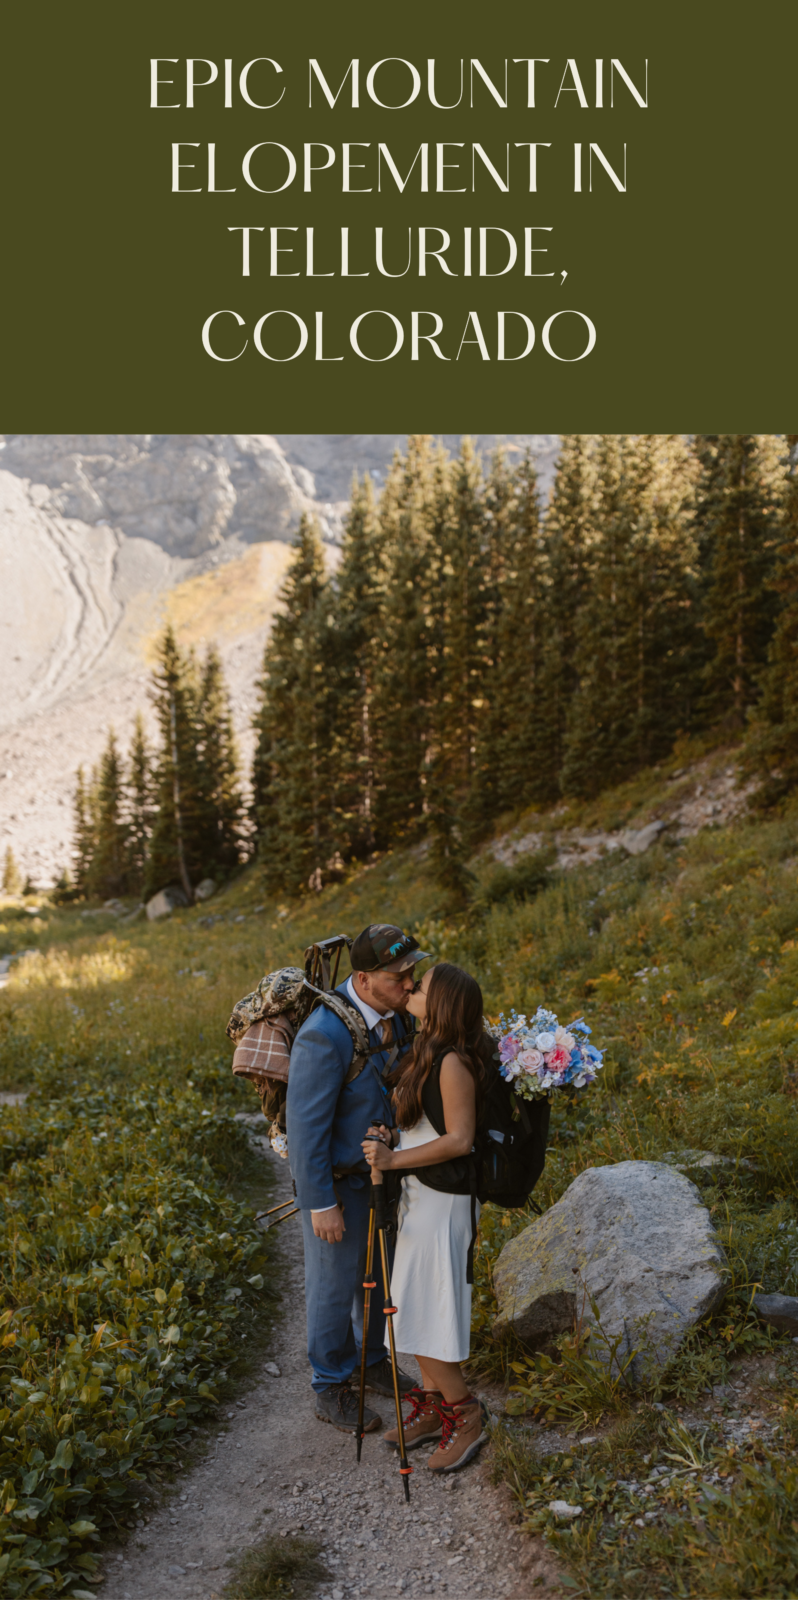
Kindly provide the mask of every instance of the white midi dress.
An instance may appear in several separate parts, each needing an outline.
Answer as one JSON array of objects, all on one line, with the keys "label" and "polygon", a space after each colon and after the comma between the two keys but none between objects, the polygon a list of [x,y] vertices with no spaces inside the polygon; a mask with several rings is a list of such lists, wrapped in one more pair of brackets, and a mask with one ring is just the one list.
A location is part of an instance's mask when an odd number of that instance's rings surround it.
[{"label": "white midi dress", "polygon": [[[398,1217],[398,1234],[392,1278],[392,1300],[397,1309],[394,1319],[396,1348],[403,1353],[444,1361],[461,1362],[469,1356],[472,1288],[466,1281],[467,1255],[471,1237],[471,1196],[442,1193],[424,1186],[415,1175],[403,1175]],[[401,1131],[399,1148],[404,1150],[427,1143],[439,1137],[425,1114],[413,1128]]]}]

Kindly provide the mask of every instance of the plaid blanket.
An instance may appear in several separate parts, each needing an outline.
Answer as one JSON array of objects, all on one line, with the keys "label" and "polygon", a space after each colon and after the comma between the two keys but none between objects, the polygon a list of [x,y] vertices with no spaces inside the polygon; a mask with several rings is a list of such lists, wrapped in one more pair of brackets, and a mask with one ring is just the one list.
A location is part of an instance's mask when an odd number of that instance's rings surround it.
[{"label": "plaid blanket", "polygon": [[283,1015],[272,1021],[264,1020],[251,1025],[237,1043],[232,1062],[232,1070],[235,1075],[253,1079],[259,1082],[267,1078],[287,1084],[291,1046],[294,1036],[294,1029],[287,1017]]}]

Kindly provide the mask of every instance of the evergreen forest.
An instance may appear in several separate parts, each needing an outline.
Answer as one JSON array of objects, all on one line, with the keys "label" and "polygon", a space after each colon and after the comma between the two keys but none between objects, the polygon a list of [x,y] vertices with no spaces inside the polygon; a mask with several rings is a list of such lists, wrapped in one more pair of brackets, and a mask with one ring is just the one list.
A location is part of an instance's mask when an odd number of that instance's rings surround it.
[{"label": "evergreen forest", "polygon": [[265,651],[255,723],[256,748],[247,801],[219,656],[212,647],[202,662],[181,649],[170,627],[160,640],[151,691],[159,729],[158,748],[148,748],[141,722],[125,759],[112,733],[98,770],[78,774],[75,798],[75,875],[78,892],[104,897],[182,884],[189,900],[201,877],[226,878],[255,855],[269,892],[295,893],[336,878],[346,864],[426,833],[438,882],[455,894],[465,881],[465,858],[501,817],[570,797],[590,798],[669,756],[679,742],[711,733],[742,748],[744,765],[761,775],[764,801],[776,803],[798,781],[798,435],[564,435],[552,490],[544,505],[531,456],[513,461],[498,453],[485,471],[467,439],[455,459],[429,436],[411,437],[377,497],[368,477],[355,479],[342,544],[331,564],[314,520],[303,517]]}]

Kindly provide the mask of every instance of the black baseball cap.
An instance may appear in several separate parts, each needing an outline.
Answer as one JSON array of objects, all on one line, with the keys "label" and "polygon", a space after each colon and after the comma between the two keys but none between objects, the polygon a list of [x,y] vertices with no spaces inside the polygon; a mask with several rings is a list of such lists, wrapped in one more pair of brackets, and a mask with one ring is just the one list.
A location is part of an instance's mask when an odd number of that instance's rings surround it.
[{"label": "black baseball cap", "polygon": [[429,953],[420,949],[414,936],[406,933],[398,926],[387,924],[370,924],[358,935],[350,948],[350,959],[353,972],[362,971],[367,972],[385,970],[400,972],[425,959],[430,959]]}]

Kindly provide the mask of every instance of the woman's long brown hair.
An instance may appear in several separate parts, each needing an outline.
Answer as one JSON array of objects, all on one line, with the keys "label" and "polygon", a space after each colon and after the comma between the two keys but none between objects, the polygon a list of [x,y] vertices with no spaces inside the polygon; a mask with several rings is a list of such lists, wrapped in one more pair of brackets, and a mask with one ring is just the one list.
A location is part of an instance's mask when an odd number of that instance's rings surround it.
[{"label": "woman's long brown hair", "polygon": [[393,1102],[399,1127],[410,1128],[419,1121],[423,1113],[422,1090],[437,1057],[449,1050],[455,1050],[473,1075],[476,1089],[478,1116],[486,1079],[486,1055],[484,1042],[483,999],[480,987],[472,976],[456,965],[444,962],[434,966],[426,996],[426,1016],[411,1051],[403,1059],[394,1074]]}]

